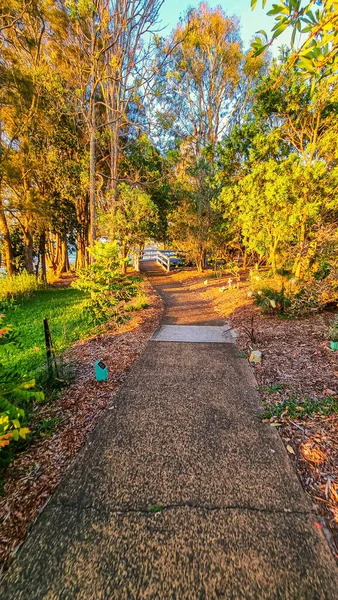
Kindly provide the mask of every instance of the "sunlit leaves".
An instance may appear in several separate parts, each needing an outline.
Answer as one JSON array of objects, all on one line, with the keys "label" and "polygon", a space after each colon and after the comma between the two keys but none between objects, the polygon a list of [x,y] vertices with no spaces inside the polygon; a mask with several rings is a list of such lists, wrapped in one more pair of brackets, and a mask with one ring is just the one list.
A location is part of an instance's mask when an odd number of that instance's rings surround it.
[{"label": "sunlit leaves", "polygon": [[[306,75],[317,79],[335,76],[337,69],[338,31],[338,3],[332,0],[324,0],[320,3],[313,0],[305,4],[299,0],[284,0],[278,4],[273,4],[272,8],[267,14],[275,18],[275,24],[272,29],[271,42],[282,34],[286,30],[290,27],[291,35],[290,42],[291,48],[295,47],[296,40],[299,36],[298,48],[290,57],[288,66],[291,67],[295,65]],[[252,45],[257,56],[265,51],[270,43],[264,43],[257,37]],[[257,2],[252,2],[252,8],[256,6]],[[316,5],[320,8],[313,10]]]}]

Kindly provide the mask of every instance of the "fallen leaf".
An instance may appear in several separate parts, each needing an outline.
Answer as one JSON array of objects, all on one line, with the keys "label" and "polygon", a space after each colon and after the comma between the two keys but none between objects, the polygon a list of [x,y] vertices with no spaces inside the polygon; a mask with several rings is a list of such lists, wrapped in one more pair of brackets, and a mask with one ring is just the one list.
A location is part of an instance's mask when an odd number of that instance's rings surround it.
[{"label": "fallen leaf", "polygon": [[292,447],[288,444],[287,447],[288,452],[291,454],[295,455],[295,453]]}]

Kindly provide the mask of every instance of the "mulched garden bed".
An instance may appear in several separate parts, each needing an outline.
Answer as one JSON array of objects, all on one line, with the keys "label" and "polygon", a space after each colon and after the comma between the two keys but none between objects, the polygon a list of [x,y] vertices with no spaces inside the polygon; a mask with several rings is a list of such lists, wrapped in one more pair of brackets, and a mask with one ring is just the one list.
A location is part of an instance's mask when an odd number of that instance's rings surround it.
[{"label": "mulched garden bed", "polygon": [[[338,412],[338,352],[330,349],[327,335],[329,326],[334,316],[332,312],[315,313],[309,317],[297,319],[281,319],[275,316],[264,316],[248,297],[249,287],[245,275],[238,290],[234,288],[221,293],[220,288],[226,284],[226,279],[218,281],[208,280],[206,296],[213,299],[215,309],[226,317],[238,333],[238,347],[245,352],[251,347],[260,350],[263,355],[262,363],[253,367],[262,398],[263,406],[267,409],[273,405],[285,404],[284,415],[270,418],[271,426],[276,426],[294,463],[303,486],[318,510],[318,527],[322,529],[336,558],[338,558],[338,415],[334,411]],[[302,414],[307,402],[320,405],[319,411],[310,415]],[[295,415],[291,417],[287,405],[292,402],[296,404]]]},{"label": "mulched garden bed", "polygon": [[[67,469],[85,441],[88,433],[113,401],[113,396],[133,364],[137,360],[160,321],[163,310],[162,302],[154,291],[146,279],[145,290],[149,299],[149,308],[132,314],[132,319],[124,326],[116,330],[115,326],[107,327],[103,333],[86,341],[77,343],[65,354],[65,362],[75,365],[74,383],[68,386],[62,395],[49,404],[37,404],[31,430],[38,422],[55,423],[55,428],[48,438],[46,433],[36,441],[25,451],[19,454],[7,470],[4,494],[0,499],[0,572],[8,567],[26,536],[28,529],[43,509]],[[97,359],[101,359],[108,365],[109,377],[105,382],[95,382],[93,366]]]},{"label": "mulched garden bed", "polygon": [[[195,272],[178,272],[176,278],[192,291],[196,291],[213,303],[215,311],[229,321],[238,334],[237,345],[247,356],[251,348],[260,350],[263,355],[262,363],[253,367],[262,399],[262,404],[266,410],[277,405],[286,404],[281,416],[265,419],[278,429],[304,488],[318,511],[317,525],[325,535],[334,554],[338,559],[338,413],[338,364],[338,352],[330,350],[327,334],[329,325],[335,314],[331,312],[315,313],[309,317],[298,319],[281,319],[276,316],[263,316],[248,296],[249,288],[247,273],[243,273],[239,287],[228,287],[228,274],[216,279],[211,271],[200,274]],[[318,402],[320,409],[310,415],[304,414],[304,404],[310,402],[312,407]],[[290,416],[288,406],[291,402],[295,407],[294,414]],[[326,412],[326,398],[328,404]]]}]

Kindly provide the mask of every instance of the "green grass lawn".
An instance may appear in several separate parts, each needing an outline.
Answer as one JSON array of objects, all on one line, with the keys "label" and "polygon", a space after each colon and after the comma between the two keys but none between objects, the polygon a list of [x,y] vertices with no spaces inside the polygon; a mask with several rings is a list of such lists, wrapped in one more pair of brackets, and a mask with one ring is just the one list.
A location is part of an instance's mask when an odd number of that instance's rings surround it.
[{"label": "green grass lawn", "polygon": [[83,307],[86,297],[83,292],[70,288],[59,288],[55,287],[34,292],[31,296],[17,300],[13,306],[4,310],[5,316],[5,323],[11,324],[19,336],[21,347],[12,348],[8,358],[11,363],[20,373],[35,377],[38,382],[43,372],[46,361],[46,355],[43,319],[48,318],[54,347],[57,353],[61,353],[76,341],[87,337],[93,328]]}]

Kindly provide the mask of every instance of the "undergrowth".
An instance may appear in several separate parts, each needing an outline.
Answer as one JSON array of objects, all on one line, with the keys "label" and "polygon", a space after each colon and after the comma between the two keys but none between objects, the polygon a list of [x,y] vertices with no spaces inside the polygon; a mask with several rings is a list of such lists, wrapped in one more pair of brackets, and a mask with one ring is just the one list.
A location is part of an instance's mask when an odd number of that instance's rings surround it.
[{"label": "undergrowth", "polygon": [[284,417],[298,418],[305,415],[310,416],[317,413],[319,414],[328,415],[338,413],[338,399],[328,395],[326,398],[313,398],[307,397],[300,400],[295,397],[292,397],[278,404],[270,404],[266,406],[261,419],[268,419]]},{"label": "undergrowth", "polygon": [[29,296],[34,292],[44,287],[44,283],[34,275],[23,271],[24,272],[11,276],[0,276],[0,307],[3,309],[15,299],[22,297]]}]

